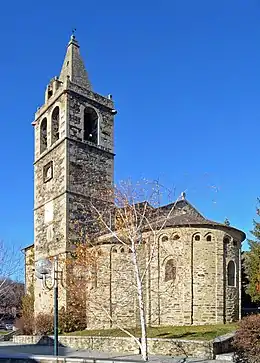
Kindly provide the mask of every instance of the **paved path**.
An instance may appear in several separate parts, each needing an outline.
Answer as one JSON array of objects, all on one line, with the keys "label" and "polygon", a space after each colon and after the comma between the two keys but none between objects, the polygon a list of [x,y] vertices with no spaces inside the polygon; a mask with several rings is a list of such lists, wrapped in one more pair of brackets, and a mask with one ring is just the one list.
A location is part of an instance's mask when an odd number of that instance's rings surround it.
[{"label": "paved path", "polygon": [[[140,355],[123,355],[120,353],[106,353],[97,351],[83,350],[74,350],[70,348],[64,347],[59,347],[59,356],[65,357],[90,358],[104,358],[125,359],[130,361],[142,361]],[[22,345],[16,344],[12,342],[0,342],[0,353],[24,353],[36,356],[53,356],[53,347],[48,346],[34,345]],[[149,356],[149,362],[158,363],[222,363],[226,362],[223,360],[210,360],[198,358],[175,358],[168,356]]]}]

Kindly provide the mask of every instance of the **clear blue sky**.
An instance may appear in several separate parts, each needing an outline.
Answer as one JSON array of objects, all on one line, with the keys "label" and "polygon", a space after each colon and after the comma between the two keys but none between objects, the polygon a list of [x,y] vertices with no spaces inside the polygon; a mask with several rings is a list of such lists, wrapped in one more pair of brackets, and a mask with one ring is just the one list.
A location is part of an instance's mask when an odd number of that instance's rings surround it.
[{"label": "clear blue sky", "polygon": [[89,1],[83,0],[75,2],[66,0],[44,1],[15,0],[2,2],[0,17],[1,49],[0,65],[1,73],[0,102],[1,109],[0,156],[1,173],[0,182],[1,201],[0,216],[0,238],[11,244],[23,246],[33,243],[33,129],[31,125],[37,107],[43,103],[45,87],[50,79],[59,73],[72,27],[76,27],[82,53],[95,91],[105,95],[112,92],[118,112],[115,125],[116,159],[116,180],[130,177],[138,179],[144,176],[148,178],[160,178],[166,186],[175,185],[178,192],[187,189],[187,199],[209,218],[222,222],[228,216],[232,225],[249,232],[255,212],[256,199],[260,194],[259,144],[260,122],[260,0],[175,0]]}]

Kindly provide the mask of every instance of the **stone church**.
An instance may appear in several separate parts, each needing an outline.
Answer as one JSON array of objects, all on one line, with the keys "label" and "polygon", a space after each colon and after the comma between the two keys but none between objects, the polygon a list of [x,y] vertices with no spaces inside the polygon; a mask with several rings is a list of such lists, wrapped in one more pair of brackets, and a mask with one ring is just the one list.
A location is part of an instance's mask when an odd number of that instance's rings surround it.
[{"label": "stone church", "polygon": [[[71,241],[75,236],[72,221],[76,214],[80,216],[82,204],[87,208],[89,195],[95,191],[98,200],[98,189],[100,185],[113,185],[114,163],[114,119],[116,112],[111,95],[103,96],[93,91],[79,49],[79,44],[73,34],[68,45],[60,75],[52,79],[46,88],[44,104],[38,109],[32,124],[35,132],[34,183],[34,244],[25,248],[26,288],[33,286],[35,298],[35,314],[51,311],[53,305],[52,292],[43,289],[41,281],[35,277],[35,263],[42,258],[65,255],[70,251]],[[148,269],[145,281],[145,302],[147,323],[154,326],[163,325],[195,325],[231,322],[240,319],[241,301],[241,244],[245,238],[245,233],[228,225],[208,220],[191,205],[184,196],[176,202],[176,207],[158,237],[154,251],[154,258]],[[91,298],[86,309],[87,328],[108,328],[113,326],[115,321],[128,326],[135,326],[138,322],[136,297],[130,293],[133,283],[133,274],[128,251],[120,245],[100,236],[99,247],[103,252],[95,284],[91,291]],[[59,304],[66,308],[69,303],[66,288],[61,286],[59,294]],[[168,205],[161,207],[162,213],[167,213]]]}]

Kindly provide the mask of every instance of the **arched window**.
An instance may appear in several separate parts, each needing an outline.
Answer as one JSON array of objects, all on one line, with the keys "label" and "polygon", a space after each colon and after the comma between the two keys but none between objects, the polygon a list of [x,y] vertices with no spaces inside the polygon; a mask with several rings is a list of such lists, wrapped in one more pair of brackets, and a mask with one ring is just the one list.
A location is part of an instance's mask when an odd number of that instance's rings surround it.
[{"label": "arched window", "polygon": [[234,261],[229,261],[227,270],[228,278],[228,286],[235,286],[235,265]]},{"label": "arched window", "polygon": [[169,259],[166,263],[165,268],[165,282],[170,281],[175,281],[176,277],[176,267],[173,259]]},{"label": "arched window", "polygon": [[200,241],[200,235],[198,234],[197,233],[194,237],[195,242],[196,241]]},{"label": "arched window", "polygon": [[83,137],[84,141],[89,141],[95,144],[98,144],[98,116],[96,112],[93,108],[87,107],[84,111],[84,128]]},{"label": "arched window", "polygon": [[211,242],[212,240],[212,234],[211,236],[210,234],[206,236],[206,241]]},{"label": "arched window", "polygon": [[168,235],[167,237],[166,235],[162,237],[161,240],[163,242],[169,241],[168,240]]},{"label": "arched window", "polygon": [[180,239],[180,236],[177,234],[176,234],[173,236],[173,240],[176,240]]},{"label": "arched window", "polygon": [[40,151],[41,153],[45,151],[47,148],[47,118],[45,118],[41,121],[40,130]]},{"label": "arched window", "polygon": [[224,243],[227,244],[230,242],[230,238],[227,236],[225,236],[223,240]]},{"label": "arched window", "polygon": [[55,107],[52,113],[52,123],[51,121],[52,128],[52,132],[51,136],[52,140],[52,144],[56,142],[59,138],[59,117],[60,119],[59,112],[59,106]]}]

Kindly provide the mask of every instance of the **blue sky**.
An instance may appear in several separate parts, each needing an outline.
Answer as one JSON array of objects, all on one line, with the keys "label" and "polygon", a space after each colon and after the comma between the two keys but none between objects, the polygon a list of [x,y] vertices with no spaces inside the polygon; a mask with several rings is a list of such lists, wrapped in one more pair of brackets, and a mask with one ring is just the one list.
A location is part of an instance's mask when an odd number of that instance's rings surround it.
[{"label": "blue sky", "polygon": [[115,123],[116,179],[160,178],[163,184],[176,187],[177,193],[187,189],[187,199],[210,219],[221,221],[228,217],[233,225],[248,233],[255,213],[256,199],[260,194],[260,171],[258,163],[260,120],[260,2],[256,0],[200,0],[122,1],[116,0],[92,2],[84,0],[75,2],[61,0],[38,2],[26,0],[2,3],[0,17],[1,49],[0,65],[1,73],[0,104],[1,108],[0,157],[1,172],[0,183],[1,202],[0,215],[0,238],[9,244],[24,246],[33,242],[33,130],[31,126],[36,108],[43,103],[45,87],[50,79],[59,73],[72,27],[76,27],[83,57],[95,91],[105,95],[112,92],[118,111]]}]

